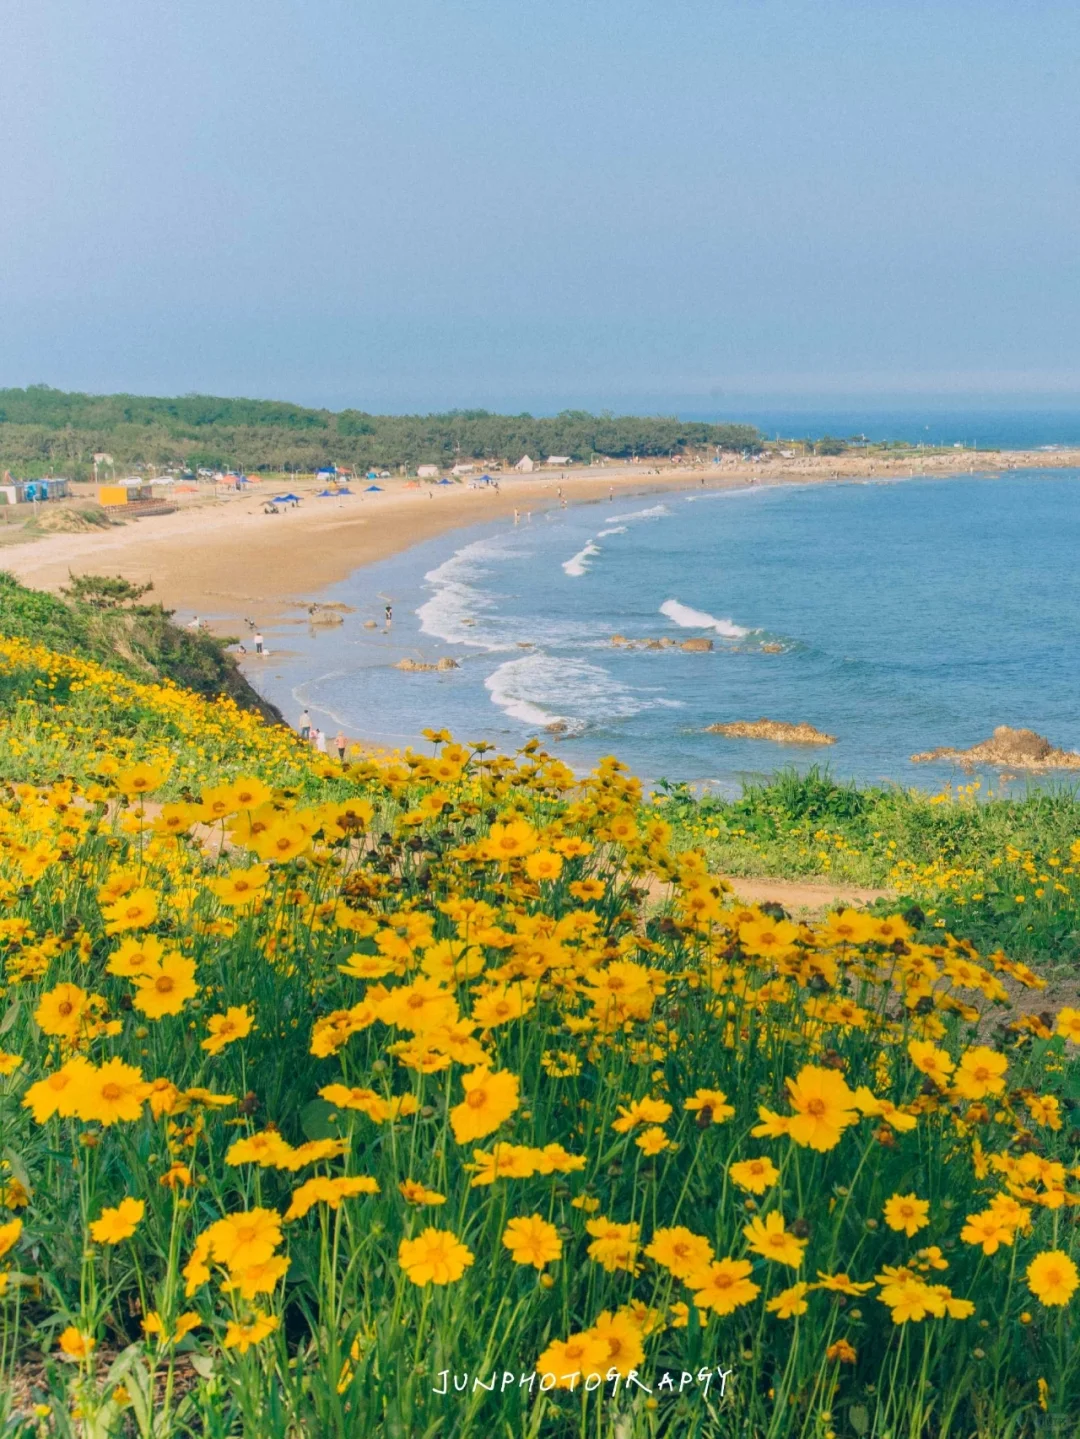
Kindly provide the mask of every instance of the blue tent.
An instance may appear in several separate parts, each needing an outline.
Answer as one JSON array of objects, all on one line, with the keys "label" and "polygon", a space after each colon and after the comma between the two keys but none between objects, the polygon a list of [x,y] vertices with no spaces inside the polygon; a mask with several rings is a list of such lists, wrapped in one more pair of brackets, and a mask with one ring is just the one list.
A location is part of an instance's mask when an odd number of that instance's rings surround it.
[{"label": "blue tent", "polygon": [[338,469],[333,465],[320,467],[316,472],[316,478],[336,475]]},{"label": "blue tent", "polygon": [[365,492],[370,492],[374,491],[378,492],[382,492],[382,487],[374,484],[367,486]]},{"label": "blue tent", "polygon": [[274,496],[272,502],[275,503],[299,503],[300,497],[290,492],[282,495]]},{"label": "blue tent", "polygon": [[439,485],[449,485],[453,483],[452,481],[444,477],[435,482]]}]

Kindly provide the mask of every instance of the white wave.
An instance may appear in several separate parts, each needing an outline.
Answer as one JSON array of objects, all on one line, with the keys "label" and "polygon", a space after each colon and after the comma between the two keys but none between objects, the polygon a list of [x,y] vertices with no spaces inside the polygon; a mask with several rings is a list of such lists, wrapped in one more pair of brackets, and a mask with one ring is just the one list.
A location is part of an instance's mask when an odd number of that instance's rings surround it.
[{"label": "white wave", "polygon": [[678,626],[688,628],[712,629],[725,638],[743,638],[751,631],[736,624],[729,618],[719,619],[707,613],[682,604],[677,599],[668,599],[660,607],[660,612],[670,619]]},{"label": "white wave", "polygon": [[600,547],[590,540],[583,549],[562,564],[562,568],[569,577],[581,577],[589,570],[588,560],[601,552]]},{"label": "white wave", "polygon": [[649,508],[627,514],[606,517],[610,523],[619,523],[641,519],[656,518],[670,515],[671,511],[665,504],[661,503]]},{"label": "white wave", "polygon": [[628,526],[622,525],[601,529],[595,538],[600,538],[626,532]]},{"label": "white wave", "polygon": [[509,548],[500,540],[481,539],[464,546],[443,563],[425,574],[424,578],[433,593],[416,611],[422,632],[449,643],[462,644],[489,650],[512,647],[512,642],[498,642],[478,632],[474,623],[476,615],[493,607],[495,598],[484,592],[476,583],[489,576],[492,562],[519,557],[525,552]]},{"label": "white wave", "polygon": [[544,726],[559,723],[577,731],[591,724],[607,724],[613,720],[628,719],[646,709],[671,706],[674,702],[644,697],[615,679],[600,666],[562,656],[532,654],[503,663],[484,681],[493,702],[508,715],[532,726]]}]

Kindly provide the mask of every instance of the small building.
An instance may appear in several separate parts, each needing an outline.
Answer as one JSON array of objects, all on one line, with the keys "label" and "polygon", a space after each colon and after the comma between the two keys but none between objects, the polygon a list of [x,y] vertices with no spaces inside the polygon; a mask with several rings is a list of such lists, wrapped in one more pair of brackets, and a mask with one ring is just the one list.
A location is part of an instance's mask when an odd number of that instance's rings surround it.
[{"label": "small building", "polygon": [[565,467],[570,466],[573,462],[572,457],[568,456],[549,456],[545,462],[546,466],[561,467]]},{"label": "small building", "polygon": [[439,477],[439,467],[431,464],[419,465],[417,471],[418,478],[425,479],[434,479]]},{"label": "small building", "polygon": [[535,470],[536,466],[535,462],[526,454],[513,466],[514,470],[519,473],[531,473]]},{"label": "small building", "polygon": [[451,471],[452,475],[466,475],[471,474],[476,470],[476,465],[471,463],[459,463],[454,465]]}]

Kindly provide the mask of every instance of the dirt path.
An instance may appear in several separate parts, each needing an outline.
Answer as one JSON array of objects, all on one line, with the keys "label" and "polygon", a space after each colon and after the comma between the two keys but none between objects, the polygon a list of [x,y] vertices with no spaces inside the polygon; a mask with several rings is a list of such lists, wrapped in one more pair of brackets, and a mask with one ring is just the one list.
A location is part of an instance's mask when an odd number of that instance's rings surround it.
[{"label": "dirt path", "polygon": [[749,903],[777,902],[794,915],[822,914],[838,902],[855,907],[866,906],[878,900],[890,898],[892,892],[886,889],[863,888],[839,882],[834,883],[818,880],[790,880],[779,878],[722,876],[731,884],[738,898]]}]

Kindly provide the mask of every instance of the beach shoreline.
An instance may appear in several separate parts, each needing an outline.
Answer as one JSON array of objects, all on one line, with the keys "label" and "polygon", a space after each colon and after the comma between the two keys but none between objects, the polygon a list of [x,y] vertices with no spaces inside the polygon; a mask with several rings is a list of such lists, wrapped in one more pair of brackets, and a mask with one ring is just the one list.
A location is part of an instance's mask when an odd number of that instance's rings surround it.
[{"label": "beach shoreline", "polygon": [[455,530],[552,509],[673,491],[817,483],[954,477],[967,474],[988,478],[1019,469],[1080,468],[1080,449],[1050,452],[991,452],[979,455],[977,467],[971,452],[935,454],[920,458],[801,457],[762,464],[734,459],[706,468],[634,466],[540,471],[528,477],[501,475],[499,489],[470,489],[467,484],[415,488],[400,480],[385,481],[382,492],[321,500],[301,487],[302,505],[266,515],[262,510],[270,492],[199,502],[172,514],[143,517],[103,531],[54,534],[4,545],[0,565],[33,588],[57,591],[78,574],[120,575],[136,583],[153,582],[152,596],[185,623],[196,615],[218,635],[242,635],[248,620],[266,630],[311,604],[328,588],[363,567]]}]

